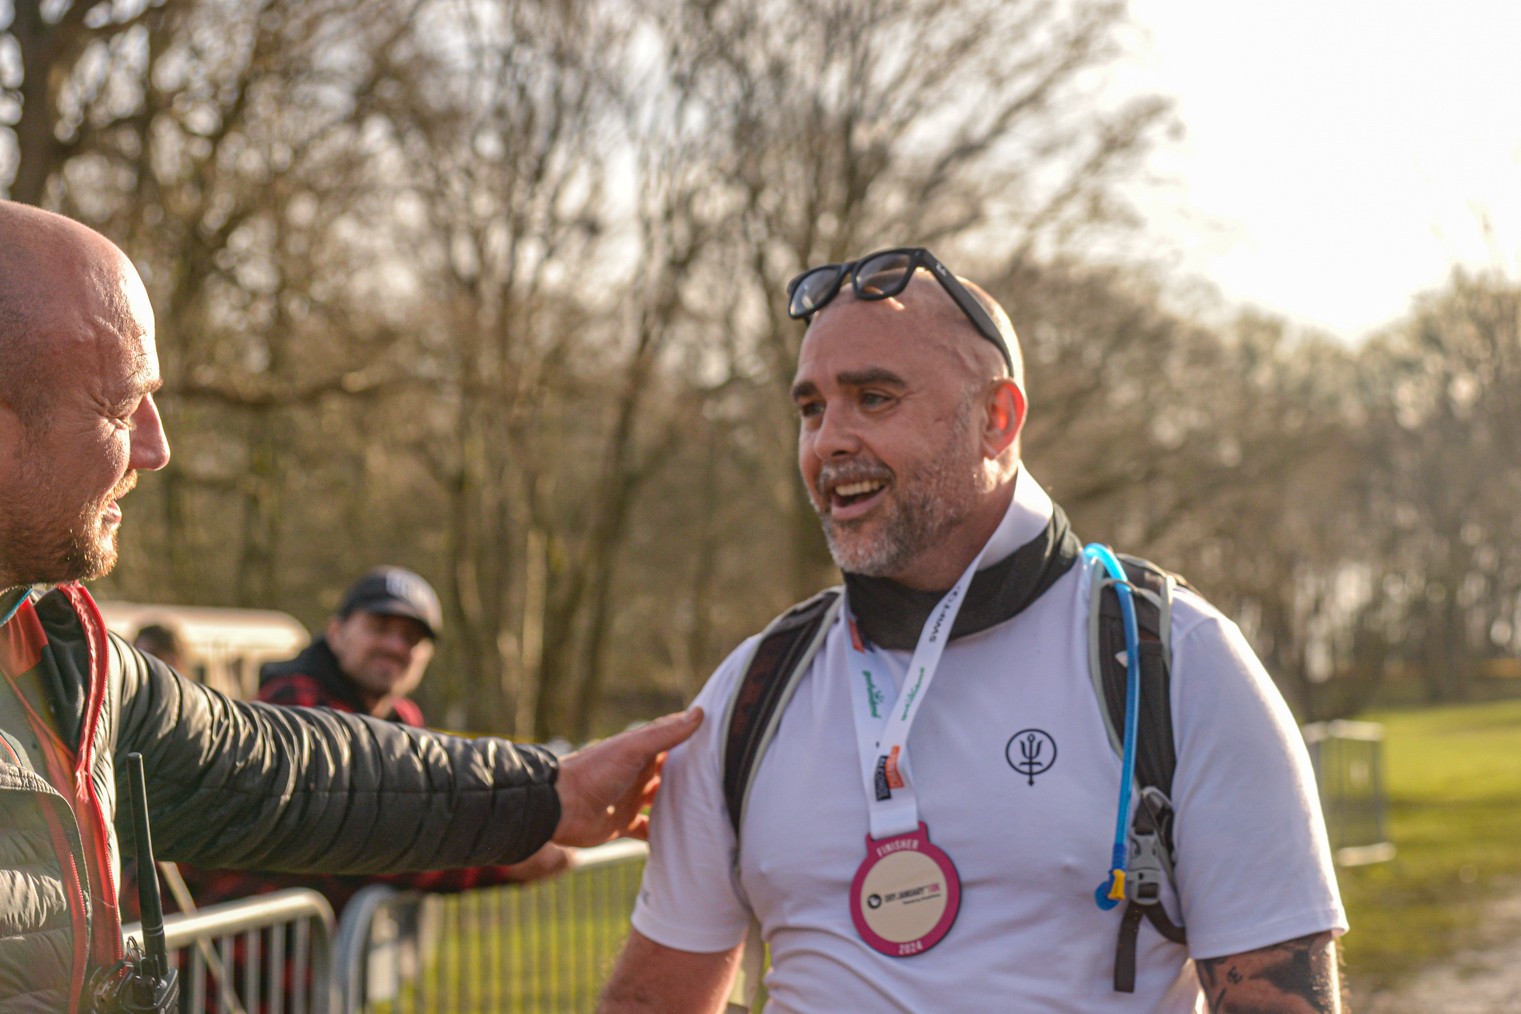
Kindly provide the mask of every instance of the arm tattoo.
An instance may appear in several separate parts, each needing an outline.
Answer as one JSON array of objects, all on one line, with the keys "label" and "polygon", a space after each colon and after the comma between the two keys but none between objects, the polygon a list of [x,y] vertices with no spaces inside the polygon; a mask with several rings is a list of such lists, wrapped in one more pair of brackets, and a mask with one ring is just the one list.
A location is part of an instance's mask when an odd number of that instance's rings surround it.
[{"label": "arm tattoo", "polygon": [[1331,934],[1327,932],[1303,937],[1240,954],[1197,961],[1197,972],[1212,1014],[1339,1014],[1341,1007],[1336,948]]}]

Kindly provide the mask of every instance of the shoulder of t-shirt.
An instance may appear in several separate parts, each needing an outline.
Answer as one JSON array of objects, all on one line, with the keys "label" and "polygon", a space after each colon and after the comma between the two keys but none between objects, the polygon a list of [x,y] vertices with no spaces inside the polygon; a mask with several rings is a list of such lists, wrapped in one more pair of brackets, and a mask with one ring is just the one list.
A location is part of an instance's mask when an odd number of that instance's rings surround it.
[{"label": "shoulder of t-shirt", "polygon": [[704,765],[716,766],[728,733],[727,726],[731,704],[750,661],[754,654],[761,635],[757,633],[741,642],[715,669],[691,703],[702,707],[705,715],[703,725],[692,739],[673,750],[670,764],[685,763],[700,756]]},{"label": "shoulder of t-shirt", "polygon": [[1206,684],[1228,670],[1250,676],[1255,673],[1267,678],[1260,658],[1236,622],[1192,589],[1179,588],[1174,596],[1172,616],[1173,673],[1191,685],[1196,683],[1195,677],[1202,673],[1212,673]]},{"label": "shoulder of t-shirt", "polygon": [[1172,603],[1172,642],[1176,644],[1193,635],[1206,635],[1212,630],[1219,632],[1236,627],[1236,623],[1194,589],[1179,585],[1175,590]]},{"label": "shoulder of t-shirt", "polygon": [[[720,727],[726,724],[729,712],[729,706],[754,656],[765,630],[761,630],[742,641],[714,670],[698,694],[691,703],[703,707],[706,717],[699,738],[705,733],[717,739],[722,738],[727,732]],[[822,646],[818,657],[823,655]]]}]

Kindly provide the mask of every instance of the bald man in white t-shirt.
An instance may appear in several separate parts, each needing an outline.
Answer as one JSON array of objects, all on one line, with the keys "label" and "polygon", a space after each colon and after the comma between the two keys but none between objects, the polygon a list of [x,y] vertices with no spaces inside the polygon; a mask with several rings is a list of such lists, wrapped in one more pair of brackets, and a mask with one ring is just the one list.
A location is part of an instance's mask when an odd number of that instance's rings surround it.
[{"label": "bald man in white t-shirt", "polygon": [[[627,946],[603,998],[602,1011],[721,1012],[754,919],[769,950],[768,1011],[1340,1011],[1335,937],[1346,929],[1309,761],[1289,710],[1236,627],[1195,594],[1180,589],[1172,607],[1171,709],[1178,758],[1173,782],[1175,866],[1160,904],[1188,932],[1185,945],[1140,926],[1133,993],[1114,988],[1118,911],[1095,904],[1094,889],[1108,868],[1122,776],[1088,672],[1090,576],[1065,517],[1021,463],[1018,443],[1027,408],[1017,341],[1005,312],[918,247],[809,270],[789,285],[790,314],[809,321],[792,390],[800,419],[799,468],[845,582],[845,597],[756,767],[736,836],[721,785],[725,724],[715,720],[670,755],[652,818],[651,854]],[[719,668],[697,700],[708,713],[723,716],[755,648],[752,637]]]}]

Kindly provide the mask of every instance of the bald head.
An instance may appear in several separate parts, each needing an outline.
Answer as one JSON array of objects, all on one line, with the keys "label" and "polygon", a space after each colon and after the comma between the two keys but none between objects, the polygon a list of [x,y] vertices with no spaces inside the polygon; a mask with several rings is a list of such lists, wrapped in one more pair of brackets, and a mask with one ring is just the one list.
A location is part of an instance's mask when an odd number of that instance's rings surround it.
[{"label": "bald head", "polygon": [[[958,276],[958,280],[977,300],[995,325],[1012,362],[1012,374],[1008,369],[1000,349],[978,329],[927,269],[920,267],[909,285],[895,297],[881,301],[863,301],[863,310],[881,306],[885,312],[906,312],[918,319],[923,328],[922,338],[942,346],[968,371],[966,379],[971,383],[1008,376],[1023,390],[1025,386],[1024,367],[1020,345],[1010,318],[1000,304],[978,284]],[[844,285],[836,298],[814,315],[815,322],[831,312],[858,301],[849,285]]]},{"label": "bald head", "polygon": [[[1025,374],[1021,348],[1011,319],[1000,303],[976,283],[958,276],[958,281],[976,298],[993,322],[1007,349],[1012,365],[1011,377],[1021,389],[1025,389]],[[989,344],[989,355],[983,358],[990,360],[996,359],[997,376],[1004,375],[1004,364],[997,350]],[[976,330],[962,313],[959,318],[961,323],[977,334]]]},{"label": "bald head", "polygon": [[17,204],[0,202],[0,587],[88,579],[108,573],[115,562],[122,515],[119,501],[135,487],[138,473],[163,468],[169,460],[168,444],[153,395],[160,385],[152,311],[142,282],[126,255],[98,233],[62,217]]},{"label": "bald head", "polygon": [[121,310],[126,302],[147,302],[134,269],[116,246],[93,230],[66,217],[20,203],[0,200],[0,404],[10,408],[29,428],[44,422],[54,389],[49,373],[57,355],[69,353],[71,344],[92,337],[92,321],[81,319],[79,308],[103,297]]},{"label": "bald head", "polygon": [[[998,526],[1012,498],[1019,460],[1018,436],[1025,416],[1023,394],[993,339],[977,328],[933,275],[915,276],[896,296],[862,299],[848,286],[814,313],[801,347],[792,392],[799,419],[799,471],[838,565],[846,572],[891,578],[912,588],[944,590],[951,586]],[[1000,310],[1004,340],[1014,334]]]}]

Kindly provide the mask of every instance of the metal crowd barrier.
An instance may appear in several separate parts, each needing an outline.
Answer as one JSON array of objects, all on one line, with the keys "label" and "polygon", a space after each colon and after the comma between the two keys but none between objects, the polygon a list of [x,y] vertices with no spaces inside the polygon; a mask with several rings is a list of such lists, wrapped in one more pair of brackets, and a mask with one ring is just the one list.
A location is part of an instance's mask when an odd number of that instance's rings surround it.
[{"label": "metal crowd barrier", "polygon": [[1338,720],[1304,726],[1302,730],[1313,763],[1330,841],[1336,861],[1342,865],[1357,865],[1392,860],[1396,847],[1389,841],[1383,759],[1384,729],[1377,723]]},{"label": "metal crowd barrier", "polygon": [[[171,914],[165,918],[166,945],[180,973],[181,1011],[224,1014],[329,1014],[336,1009],[332,965],[334,918],[329,902],[319,893],[304,889],[290,889],[203,908],[196,912]],[[124,936],[143,940],[139,923],[124,927]]]},{"label": "metal crowd barrier", "polygon": [[481,889],[449,895],[399,891],[381,883],[364,888],[345,907],[334,949],[342,1011],[399,1014],[403,1012],[578,1012],[591,1010],[625,936],[647,849],[643,842],[621,841],[579,852],[571,869],[553,880]]},{"label": "metal crowd barrier", "polygon": [[[643,842],[621,841],[577,852],[568,871],[551,880],[442,895],[397,890],[385,884],[370,885],[353,896],[336,928],[327,899],[312,890],[293,889],[207,907],[193,914],[174,914],[165,918],[166,943],[181,975],[181,1012],[231,1014],[400,1014],[404,1012],[578,1012],[591,1010],[624,939],[648,848]],[[140,925],[125,926],[124,934],[141,940]]]}]

